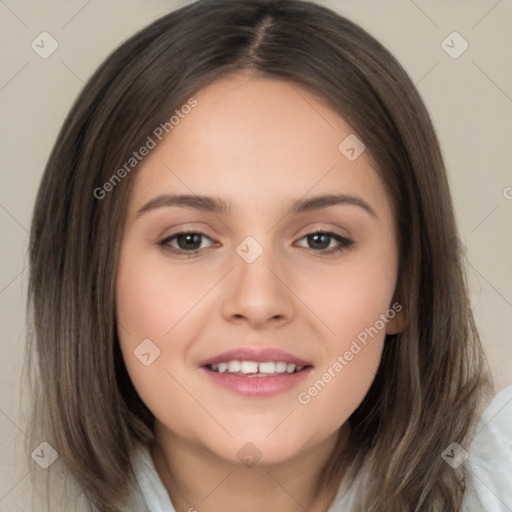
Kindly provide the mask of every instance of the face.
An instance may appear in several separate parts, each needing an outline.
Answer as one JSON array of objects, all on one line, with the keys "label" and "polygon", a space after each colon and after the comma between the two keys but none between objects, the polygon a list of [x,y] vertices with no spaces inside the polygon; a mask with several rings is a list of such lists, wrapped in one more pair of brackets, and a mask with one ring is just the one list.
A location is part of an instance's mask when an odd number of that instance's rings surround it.
[{"label": "face", "polygon": [[378,369],[386,332],[396,332],[400,316],[392,307],[397,277],[397,246],[391,203],[366,151],[358,156],[341,144],[353,131],[339,115],[298,85],[237,75],[216,82],[194,96],[198,104],[172,129],[169,136],[144,159],[137,172],[126,215],[116,285],[116,303],[121,347],[127,370],[140,397],[156,417],[157,432],[233,463],[241,464],[240,448],[251,441],[267,464],[284,461],[334,438],[345,421],[363,400]]}]

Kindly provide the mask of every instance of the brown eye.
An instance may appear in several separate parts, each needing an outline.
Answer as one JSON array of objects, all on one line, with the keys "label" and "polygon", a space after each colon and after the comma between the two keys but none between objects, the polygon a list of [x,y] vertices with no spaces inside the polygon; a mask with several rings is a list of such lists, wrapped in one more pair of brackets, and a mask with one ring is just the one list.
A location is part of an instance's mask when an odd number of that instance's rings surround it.
[{"label": "brown eye", "polygon": [[[353,243],[353,241],[332,232],[318,231],[305,236],[300,240],[306,240],[307,247],[316,251],[328,253],[340,251],[349,248]],[[304,248],[304,245],[300,246]]]},{"label": "brown eye", "polygon": [[159,245],[166,249],[176,253],[184,252],[191,253],[198,252],[205,247],[203,243],[205,239],[212,241],[207,235],[199,232],[180,232],[166,238],[159,242]]}]

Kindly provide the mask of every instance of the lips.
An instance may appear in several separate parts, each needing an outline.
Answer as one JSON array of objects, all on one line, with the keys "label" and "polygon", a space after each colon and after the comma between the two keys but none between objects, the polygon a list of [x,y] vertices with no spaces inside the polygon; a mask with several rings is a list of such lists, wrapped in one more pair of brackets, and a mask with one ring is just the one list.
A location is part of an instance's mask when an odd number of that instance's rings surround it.
[{"label": "lips", "polygon": [[207,382],[214,384],[217,389],[222,389],[227,391],[232,394],[248,398],[268,398],[295,390],[300,389],[311,374],[313,367],[309,366],[298,372],[274,376],[267,376],[258,378],[249,376],[239,376],[235,374],[223,373],[219,373],[210,370],[206,367],[202,367],[198,370],[203,375]]},{"label": "lips", "polygon": [[251,361],[259,363],[274,361],[281,361],[303,367],[312,366],[312,363],[287,352],[281,349],[275,348],[258,348],[242,347],[225,352],[204,360],[199,363],[200,368],[215,364],[224,363],[235,360],[242,361]]},{"label": "lips", "polygon": [[[313,365],[308,361],[278,348],[254,348],[244,347],[222,353],[200,362],[200,372],[210,382],[233,393],[246,397],[261,398],[267,398],[291,391],[299,386],[313,372]],[[233,373],[226,370],[226,366],[234,365],[242,371]],[[273,371],[266,363],[278,363],[274,367],[276,373],[260,373]],[[283,373],[283,365],[287,367]]]}]

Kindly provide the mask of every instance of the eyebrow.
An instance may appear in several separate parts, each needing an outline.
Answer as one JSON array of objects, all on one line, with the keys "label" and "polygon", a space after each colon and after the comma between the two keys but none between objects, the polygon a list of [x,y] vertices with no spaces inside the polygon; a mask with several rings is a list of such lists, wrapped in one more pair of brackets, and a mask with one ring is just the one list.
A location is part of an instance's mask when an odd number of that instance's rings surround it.
[{"label": "eyebrow", "polygon": [[[180,207],[221,214],[229,214],[231,210],[230,204],[220,198],[207,196],[193,195],[182,195],[162,194],[150,200],[141,207],[137,213],[137,217],[147,212],[164,207]],[[292,203],[289,208],[289,213],[295,214],[302,213],[325,208],[336,205],[350,205],[359,207],[375,218],[377,218],[375,210],[367,203],[362,199],[356,196],[341,194],[325,195],[317,196],[307,199],[301,199]]]}]

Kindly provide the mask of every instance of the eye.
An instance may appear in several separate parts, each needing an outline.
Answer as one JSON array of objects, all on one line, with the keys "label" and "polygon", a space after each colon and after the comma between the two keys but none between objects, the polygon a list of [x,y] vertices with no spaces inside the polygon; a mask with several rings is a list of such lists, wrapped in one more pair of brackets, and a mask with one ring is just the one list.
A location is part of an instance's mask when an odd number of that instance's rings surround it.
[{"label": "eye", "polygon": [[206,247],[203,243],[206,240],[212,241],[208,236],[200,232],[191,231],[189,232],[180,232],[167,237],[159,242],[158,245],[170,252],[177,254],[194,254],[199,252]]},{"label": "eye", "polygon": [[[307,245],[306,247],[325,254],[328,254],[342,251],[351,247],[355,242],[335,233],[323,231],[316,231],[303,237],[301,240],[306,240]],[[300,246],[304,248],[304,245]]]}]

